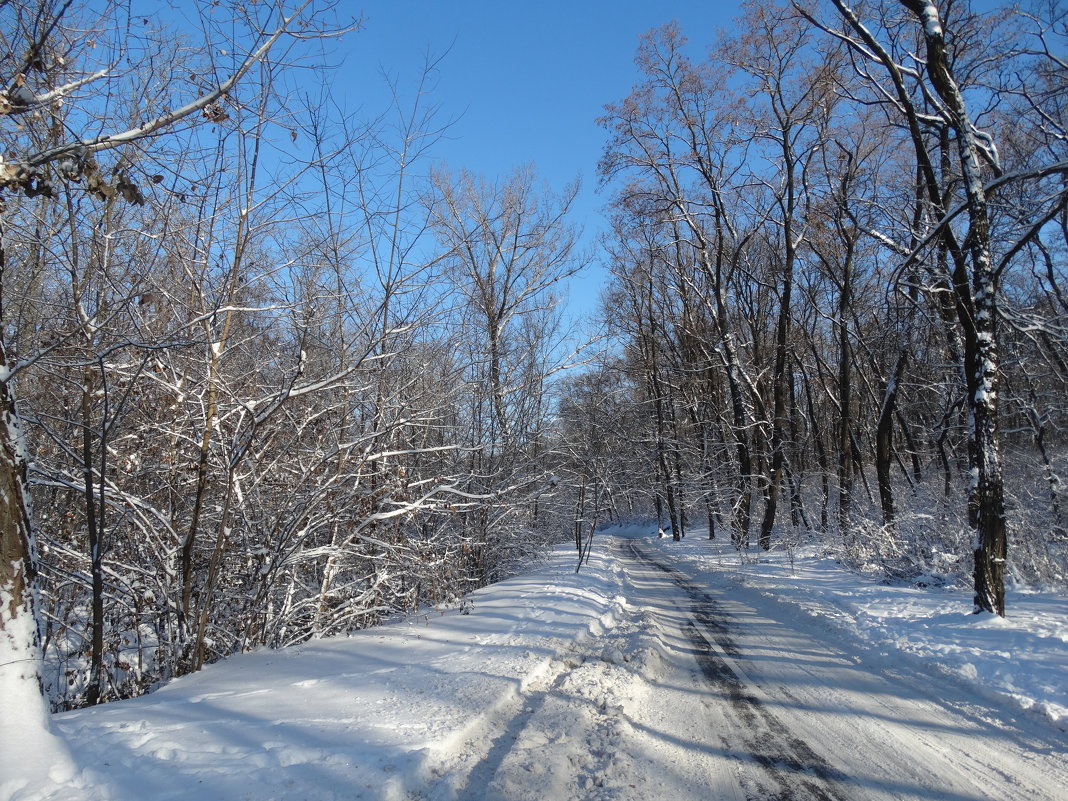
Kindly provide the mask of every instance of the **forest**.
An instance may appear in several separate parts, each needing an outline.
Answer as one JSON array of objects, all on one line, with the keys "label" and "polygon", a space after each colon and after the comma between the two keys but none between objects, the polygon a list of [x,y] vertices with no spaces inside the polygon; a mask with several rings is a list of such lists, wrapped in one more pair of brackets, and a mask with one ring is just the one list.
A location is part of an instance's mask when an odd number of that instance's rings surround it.
[{"label": "forest", "polygon": [[[132,4],[0,0],[0,441],[0,661],[39,681],[54,711],[130,697],[231,654],[349,632],[422,607],[453,603],[565,541],[584,547],[600,523],[654,519],[667,536],[729,537],[743,558],[815,542],[853,568],[898,580],[937,580],[974,586],[976,610],[1005,615],[1005,583],[1062,587],[1068,582],[1068,294],[1068,10],[1056,0],[984,9],[964,1],[745,3],[733,29],[696,57],[677,24],[644,33],[634,58],[641,78],[625,98],[604,97],[600,177],[611,228],[592,251],[581,240],[573,208],[578,186],[548,187],[531,165],[498,178],[440,164],[433,150],[446,131],[423,87],[394,87],[395,104],[366,120],[332,104],[329,47],[359,29],[328,3],[203,2],[183,21],[138,17]],[[577,332],[565,313],[567,280],[597,260],[610,271],[598,321]],[[428,60],[423,79],[448,65]]]}]

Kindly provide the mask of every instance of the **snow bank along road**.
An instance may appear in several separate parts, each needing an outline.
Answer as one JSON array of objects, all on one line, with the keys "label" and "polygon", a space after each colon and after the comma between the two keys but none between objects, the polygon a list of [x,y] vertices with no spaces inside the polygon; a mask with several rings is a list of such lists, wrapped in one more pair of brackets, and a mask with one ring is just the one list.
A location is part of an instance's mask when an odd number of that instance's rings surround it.
[{"label": "snow bank along road", "polygon": [[50,776],[46,766],[0,766],[0,799],[160,800],[375,799],[564,801],[568,799],[825,799],[840,801],[871,799],[1068,799],[1068,736],[1042,717],[982,696],[948,677],[894,661],[809,618],[784,614],[782,605],[754,590],[695,577],[686,562],[675,559],[670,543],[600,535],[590,564],[575,576],[573,554],[562,549],[546,567],[475,593],[471,615],[435,612],[341,638],[236,657],[174,682],[150,696],[56,717],[78,768],[73,776]]}]

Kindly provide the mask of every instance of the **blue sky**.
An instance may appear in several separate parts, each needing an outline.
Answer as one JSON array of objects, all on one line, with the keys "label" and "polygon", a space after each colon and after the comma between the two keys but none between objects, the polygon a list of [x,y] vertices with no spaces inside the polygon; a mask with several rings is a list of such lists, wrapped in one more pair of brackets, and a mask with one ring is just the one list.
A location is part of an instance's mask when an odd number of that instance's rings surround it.
[{"label": "blue sky", "polygon": [[[442,118],[456,119],[446,139],[435,148],[434,157],[454,168],[465,167],[494,179],[530,162],[555,189],[578,177],[583,184],[574,220],[584,227],[588,242],[601,230],[600,209],[606,199],[596,193],[596,165],[605,136],[595,122],[605,104],[623,98],[637,78],[633,60],[639,33],[677,19],[698,57],[715,40],[717,29],[728,26],[739,9],[735,2],[662,3],[634,0],[587,0],[527,2],[446,2],[442,0],[368,0],[359,4],[365,23],[363,30],[346,42],[343,74],[352,78],[347,87],[349,104],[375,111],[382,100],[380,70],[396,76],[407,89],[418,76],[427,53],[443,56],[432,98],[441,108]],[[594,312],[604,273],[596,267],[572,284],[569,301],[574,314]]]}]

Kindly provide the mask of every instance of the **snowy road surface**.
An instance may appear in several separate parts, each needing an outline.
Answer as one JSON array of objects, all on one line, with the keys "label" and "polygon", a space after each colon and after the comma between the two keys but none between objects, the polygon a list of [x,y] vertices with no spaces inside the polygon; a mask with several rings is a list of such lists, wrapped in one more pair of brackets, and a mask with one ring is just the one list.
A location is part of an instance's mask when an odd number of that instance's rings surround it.
[{"label": "snowy road surface", "polygon": [[564,800],[571,799],[834,799],[941,799],[952,801],[1068,798],[1068,736],[1054,721],[978,692],[953,677],[849,639],[836,627],[785,612],[782,604],[756,589],[702,578],[666,544],[642,538],[599,536],[591,564],[575,576],[573,554],[561,550],[548,566],[476,593],[471,615],[436,612],[342,638],[311,642],[299,648],[242,655],[183,678],[146,697],[56,716],[57,729],[69,745],[78,769],[74,776],[48,776],[48,765],[0,766],[0,798],[102,801],[285,799]]},{"label": "snowy road surface", "polygon": [[[931,683],[926,677],[867,664],[864,654],[811,631],[799,631],[769,616],[756,597],[728,597],[706,593],[684,574],[630,540],[626,548],[636,559],[626,566],[634,602],[656,611],[663,635],[675,654],[692,656],[700,668],[700,679],[686,686],[686,659],[675,660],[677,711],[661,717],[663,730],[691,736],[684,771],[697,799],[703,781],[707,797],[759,799],[983,799],[1064,798],[1068,775],[1063,737],[1046,740],[1032,727],[1014,730],[996,713],[958,689]],[[659,701],[655,678],[648,701]]]}]

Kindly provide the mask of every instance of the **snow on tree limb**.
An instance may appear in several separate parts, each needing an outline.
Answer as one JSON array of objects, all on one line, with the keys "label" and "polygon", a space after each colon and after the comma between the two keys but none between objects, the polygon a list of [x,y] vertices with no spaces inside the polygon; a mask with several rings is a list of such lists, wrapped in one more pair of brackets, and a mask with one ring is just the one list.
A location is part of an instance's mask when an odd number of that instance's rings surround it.
[{"label": "snow on tree limb", "polygon": [[[123,131],[65,143],[39,152],[21,160],[8,161],[0,167],[9,171],[24,170],[28,171],[71,155],[100,152],[116,148],[151,136],[166,130],[182,119],[207,110],[215,103],[228,94],[256,63],[263,59],[276,42],[284,35],[289,33],[293,24],[310,4],[312,0],[304,0],[294,12],[283,19],[276,29],[248,56],[231,76],[213,89],[177,109],[163,113],[143,125]],[[89,80],[102,76],[101,72],[78,84],[83,85]],[[63,87],[69,91],[71,87]]]},{"label": "snow on tree limb", "polygon": [[[1015,171],[1011,173],[1001,175],[983,185],[982,192],[987,199],[997,190],[1010,184],[1031,180],[1037,180],[1059,174],[1063,175],[1068,174],[1068,159],[1033,169]],[[966,199],[959,202],[949,209],[943,215],[931,228],[923,239],[908,253],[902,269],[906,269],[917,261],[921,253],[939,238],[948,225],[957,217],[968,210],[970,202]],[[1055,215],[1060,203],[1044,217],[1040,225],[1034,230],[1032,235]],[[1010,256],[1019,249],[1015,246],[1009,250]],[[880,237],[880,241],[889,242],[884,237]]]}]

